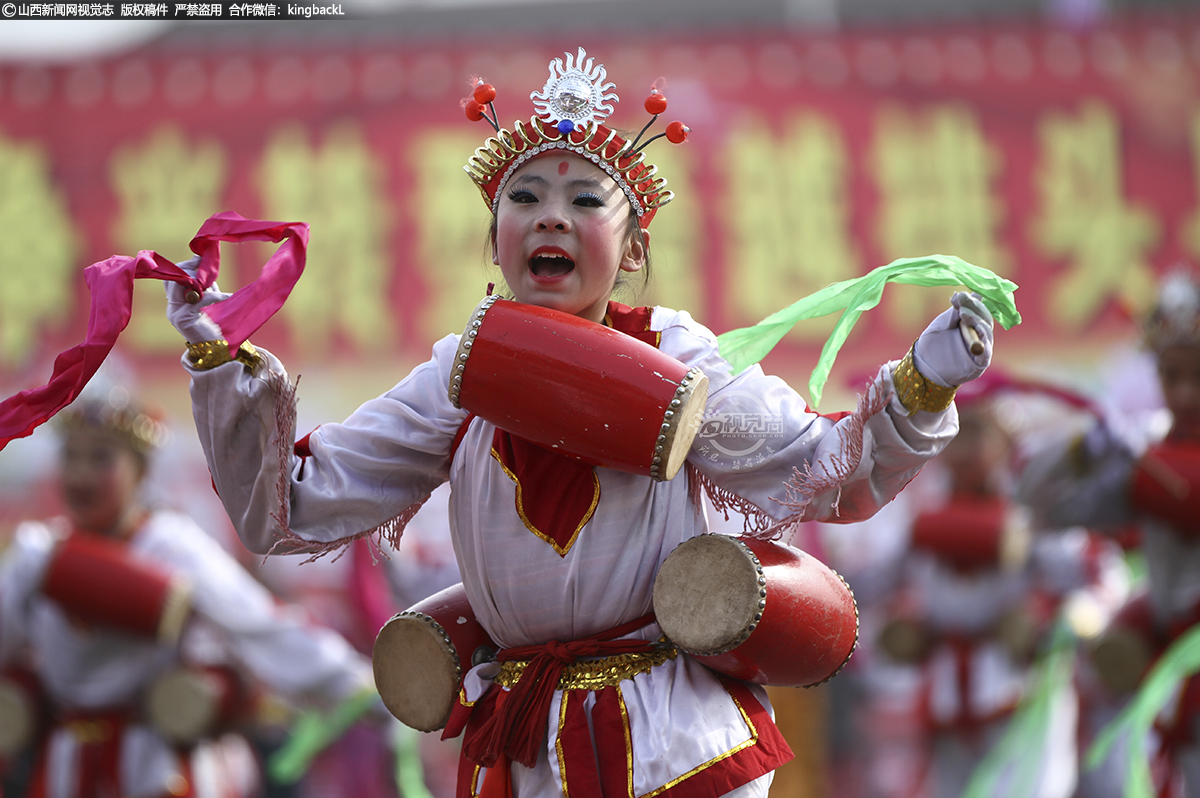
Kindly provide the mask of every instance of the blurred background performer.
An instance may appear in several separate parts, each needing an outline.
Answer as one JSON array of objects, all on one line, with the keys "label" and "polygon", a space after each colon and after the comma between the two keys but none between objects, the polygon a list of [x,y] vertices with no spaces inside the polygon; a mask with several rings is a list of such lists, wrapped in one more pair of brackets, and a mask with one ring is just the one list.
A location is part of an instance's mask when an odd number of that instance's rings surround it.
[{"label": "blurred background performer", "polygon": [[[1128,697],[1171,643],[1200,620],[1200,469],[1200,304],[1200,288],[1193,273],[1178,269],[1162,280],[1157,304],[1143,322],[1143,344],[1154,356],[1167,416],[1159,424],[1134,425],[1123,419],[1096,422],[1086,433],[1050,444],[1033,459],[1020,478],[1019,497],[1034,509],[1036,522],[1041,528],[1081,524],[1122,536],[1131,524],[1137,527],[1147,575],[1145,587],[1120,610],[1094,648],[1093,665],[1108,688]],[[1154,773],[1160,797],[1195,795],[1200,789],[1200,682],[1187,678],[1159,717],[1147,743],[1153,752]]]},{"label": "blurred background performer", "polygon": [[[1029,421],[1019,399],[1003,390],[1004,378],[997,374],[959,392],[960,433],[884,514],[851,528],[849,541],[837,541],[839,529],[821,529],[835,567],[843,567],[863,613],[861,645],[836,697],[862,744],[842,756],[839,773],[862,769],[855,779],[866,796],[951,798],[964,795],[975,773],[1008,730],[1014,709],[1034,692],[1035,661],[1064,607],[1077,605],[1108,617],[1125,594],[1125,574],[1120,549],[1077,527],[1042,537],[1031,537],[1025,510],[1011,500],[1022,419]],[[1028,741],[1028,755],[1003,770],[987,795],[1072,796],[1076,786],[1078,696],[1073,686],[1055,694],[1042,739]]]},{"label": "blurred background performer", "polygon": [[29,743],[36,746],[28,794],[34,798],[79,798],[185,796],[232,798],[255,795],[261,787],[260,765],[246,741],[233,731],[252,716],[258,682],[296,701],[328,706],[372,687],[369,663],[335,634],[307,623],[277,606],[273,597],[189,518],[143,505],[139,492],[164,427],[114,387],[103,399],[81,398],[59,416],[62,443],[59,480],[67,516],[22,524],[0,563],[0,666],[23,665],[35,674],[46,699],[45,733]]}]

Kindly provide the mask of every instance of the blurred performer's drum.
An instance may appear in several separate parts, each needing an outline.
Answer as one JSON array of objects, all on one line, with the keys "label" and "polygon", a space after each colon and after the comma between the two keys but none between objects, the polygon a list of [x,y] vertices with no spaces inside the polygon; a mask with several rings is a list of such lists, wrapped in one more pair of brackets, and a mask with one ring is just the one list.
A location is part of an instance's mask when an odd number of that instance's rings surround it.
[{"label": "blurred performer's drum", "polygon": [[183,746],[191,746],[203,740],[213,738],[236,723],[238,719],[249,715],[249,698],[241,677],[233,669],[222,667],[179,667],[166,672],[152,682],[143,699],[144,713],[151,726],[172,743]]},{"label": "blurred performer's drum", "polygon": [[708,534],[685,541],[663,561],[653,589],[654,612],[664,633],[676,646],[716,671],[745,681],[780,686],[811,686],[834,676],[847,662],[857,643],[858,613],[852,592],[841,576],[803,551],[767,541]]},{"label": "blurred performer's drum", "polygon": [[926,552],[946,563],[965,571],[987,570],[999,567],[1016,568],[1025,564],[1031,550],[1031,534],[1022,514],[1001,499],[954,496],[941,508],[919,514],[914,521],[910,542],[913,549]]},{"label": "blurred performer's drum", "polygon": [[461,339],[449,387],[450,401],[512,434],[543,447],[590,464],[666,480],[673,478],[685,460],[705,410],[708,379],[699,369],[691,368],[644,342],[606,326],[554,310],[500,299],[492,294],[479,303]]},{"label": "blurred performer's drum", "polygon": [[433,731],[443,728],[457,699],[463,676],[473,665],[491,659],[497,650],[495,644],[476,619],[461,583],[438,593],[390,619],[380,631],[375,641],[372,658],[375,682],[383,703],[394,716],[406,725],[421,731]]},{"label": "blurred performer's drum", "polygon": [[1135,691],[1168,643],[1157,629],[1147,591],[1141,590],[1131,596],[1099,635],[1088,644],[1088,652],[1095,671],[1107,688],[1119,695],[1126,695]]},{"label": "blurred performer's drum", "polygon": [[117,629],[169,643],[177,640],[191,612],[191,585],[182,574],[172,573],[136,556],[124,542],[89,533],[75,532],[66,537],[56,548],[43,579],[41,592],[73,617],[88,623]]},{"label": "blurred performer's drum", "polygon": [[1137,510],[1170,524],[1176,531],[1194,537],[1200,535],[1200,446],[1188,441],[1168,441],[1149,448],[1136,465],[1130,490],[1130,504]]},{"label": "blurred performer's drum", "polygon": [[43,701],[40,684],[35,676],[24,670],[14,668],[0,671],[0,760],[15,757],[34,743],[43,719],[42,714]]}]

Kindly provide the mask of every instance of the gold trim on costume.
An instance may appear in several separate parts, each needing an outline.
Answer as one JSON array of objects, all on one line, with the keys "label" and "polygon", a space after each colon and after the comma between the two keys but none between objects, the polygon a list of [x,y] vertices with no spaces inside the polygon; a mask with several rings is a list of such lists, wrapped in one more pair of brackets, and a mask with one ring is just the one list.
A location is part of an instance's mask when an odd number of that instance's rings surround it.
[{"label": "gold trim on costume", "polygon": [[[653,668],[677,657],[679,651],[671,644],[648,652],[633,652],[590,660],[580,660],[565,666],[559,679],[556,690],[596,690],[616,685],[639,674],[648,672]],[[503,687],[511,687],[516,684],[529,661],[510,661],[502,663],[494,681]]]},{"label": "gold trim on costume", "polygon": [[691,770],[639,798],[652,798],[707,769],[712,766],[758,743],[758,732],[741,703],[732,695],[728,695],[737,707],[751,735],[750,739],[708,761],[697,766]]},{"label": "gold trim on costume", "polygon": [[228,341],[221,339],[194,343],[186,343],[188,361],[192,367],[198,370],[207,370],[236,360],[249,368],[251,372],[255,371],[262,362],[262,356],[252,344],[248,341],[243,342],[238,348],[236,356],[230,356]]},{"label": "gold trim on costume", "polygon": [[953,403],[956,387],[939,385],[928,379],[917,369],[913,358],[914,344],[893,372],[893,379],[898,397],[910,416],[914,415],[919,410],[935,413],[944,411]]},{"label": "gold trim on costume", "polygon": [[566,724],[566,713],[569,699],[571,694],[567,692],[562,692],[559,697],[560,702],[558,731],[555,737],[555,748],[563,794],[563,798],[570,798],[564,751],[562,745],[562,734]]},{"label": "gold trim on costume", "polygon": [[523,493],[521,483],[515,474],[504,464],[494,446],[490,453],[507,476],[511,479],[516,487],[516,508],[519,516],[526,527],[533,534],[552,546],[560,556],[565,556],[573,545],[582,529],[593,516],[600,497],[600,484],[594,468],[592,472],[593,484],[593,495],[591,504],[564,547],[560,547],[554,539],[541,531],[530,521],[525,512],[523,504]]},{"label": "gold trim on costume", "polygon": [[630,798],[634,798],[633,745],[630,721],[627,707],[622,693],[619,689],[616,694],[621,716],[626,754],[626,795]]}]

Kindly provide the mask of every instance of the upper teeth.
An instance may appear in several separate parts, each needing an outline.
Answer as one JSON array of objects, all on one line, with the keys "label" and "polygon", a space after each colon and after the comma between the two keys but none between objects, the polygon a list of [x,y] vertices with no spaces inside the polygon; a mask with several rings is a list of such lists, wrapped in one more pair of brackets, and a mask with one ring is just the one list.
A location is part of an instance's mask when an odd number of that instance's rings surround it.
[{"label": "upper teeth", "polygon": [[566,258],[566,256],[562,254],[558,253],[539,253],[536,257],[553,258]]}]

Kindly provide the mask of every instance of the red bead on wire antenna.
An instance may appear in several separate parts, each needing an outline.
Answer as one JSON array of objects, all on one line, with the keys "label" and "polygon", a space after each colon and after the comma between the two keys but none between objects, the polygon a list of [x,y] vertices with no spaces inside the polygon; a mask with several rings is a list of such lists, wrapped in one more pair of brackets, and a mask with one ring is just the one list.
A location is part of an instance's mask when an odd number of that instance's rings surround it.
[{"label": "red bead on wire antenna", "polygon": [[646,111],[654,116],[665,112],[667,105],[667,99],[655,87],[646,99],[644,105]]},{"label": "red bead on wire antenna", "polygon": [[690,128],[679,121],[674,121],[667,126],[665,134],[667,138],[671,143],[678,144],[683,142],[687,137],[690,132]]},{"label": "red bead on wire antenna", "polygon": [[494,101],[497,94],[496,89],[491,85],[480,80],[476,86],[473,93],[474,100],[481,105],[486,105]]},{"label": "red bead on wire antenna", "polygon": [[471,121],[479,121],[484,118],[484,106],[473,99],[469,99],[464,102],[463,106],[466,117]]}]

